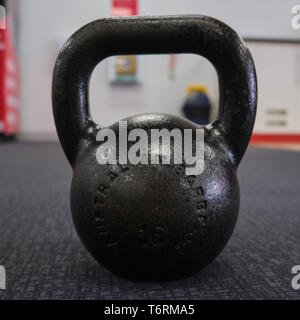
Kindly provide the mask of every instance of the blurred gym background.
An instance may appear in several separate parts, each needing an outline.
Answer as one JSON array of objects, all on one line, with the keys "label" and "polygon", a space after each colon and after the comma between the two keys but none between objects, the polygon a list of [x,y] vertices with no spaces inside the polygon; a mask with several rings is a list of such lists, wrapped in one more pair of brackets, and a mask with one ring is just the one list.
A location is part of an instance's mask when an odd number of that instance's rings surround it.
[{"label": "blurred gym background", "polygon": [[[300,264],[299,217],[300,163],[300,10],[300,0],[93,0],[0,0],[0,187],[0,264],[6,268],[7,275],[6,290],[0,290],[0,299],[299,299],[299,291],[292,289],[292,266]],[[75,231],[69,207],[69,195],[72,171],[58,142],[52,114],[51,95],[52,72],[59,51],[65,41],[78,29],[93,20],[105,17],[136,14],[141,15],[166,14],[204,14],[220,19],[240,33],[247,43],[255,60],[258,79],[258,109],[255,128],[251,143],[258,145],[249,147],[238,170],[241,199],[239,219],[231,240],[219,257],[206,268],[194,276],[180,281],[160,283],[134,283],[114,276],[97,263],[84,248]],[[185,116],[198,123],[206,123],[214,119],[218,111],[218,82],[216,72],[209,62],[196,55],[120,56],[103,60],[93,72],[90,90],[91,113],[96,122],[107,126],[130,115],[148,112],[160,112]]]},{"label": "blurred gym background", "polygon": [[[5,72],[5,68],[1,68],[2,90],[0,129],[2,133],[10,136],[16,133],[19,140],[40,141],[57,140],[51,109],[51,83],[53,67],[60,48],[72,33],[85,24],[93,20],[114,15],[193,14],[203,14],[218,18],[231,26],[244,37],[252,53],[257,69],[259,93],[258,113],[252,142],[298,149],[300,138],[300,31],[293,28],[291,22],[297,11],[292,14],[292,8],[297,4],[295,0],[267,0],[263,1],[231,0],[224,1],[216,0],[171,0],[50,0],[10,0],[1,2],[6,6],[8,19],[7,28],[1,33],[9,33],[16,52],[17,59],[20,69],[20,96],[14,91],[5,90],[5,84],[17,79],[16,75],[10,76]],[[203,124],[208,115],[209,122],[215,118],[218,108],[218,85],[216,72],[210,63],[203,58],[195,55],[162,55],[160,56],[147,56],[113,59],[108,59],[99,64],[93,75],[91,83],[91,113],[95,120],[103,125],[108,125],[129,115],[147,112],[159,112],[183,115]],[[197,103],[200,107],[196,113],[194,108]],[[123,76],[128,71],[130,76]],[[121,73],[119,79],[116,72]],[[18,111],[21,117],[18,121]]]}]

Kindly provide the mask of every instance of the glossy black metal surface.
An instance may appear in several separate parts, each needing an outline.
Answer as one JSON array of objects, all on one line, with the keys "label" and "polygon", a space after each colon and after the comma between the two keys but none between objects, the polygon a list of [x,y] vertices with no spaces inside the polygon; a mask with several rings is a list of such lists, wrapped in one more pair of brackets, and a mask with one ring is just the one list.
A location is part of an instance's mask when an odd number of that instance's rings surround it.
[{"label": "glossy black metal surface", "polygon": [[[95,21],[82,28],[67,41],[58,58],[53,76],[53,110],[58,134],[65,153],[74,171],[71,192],[71,210],[78,234],[89,251],[104,266],[126,278],[148,280],[163,280],[183,277],[199,270],[217,256],[230,238],[237,218],[239,205],[239,191],[236,169],[247,147],[253,128],[256,110],[256,78],[254,65],[250,54],[243,41],[231,28],[219,21],[207,16],[180,16],[114,18]],[[90,118],[88,92],[90,76],[96,65],[106,57],[119,54],[147,54],[173,53],[194,53],[206,57],[215,67],[219,76],[220,104],[217,120],[205,127],[205,171],[197,176],[185,176],[184,165],[99,165],[96,160],[96,134],[99,128]],[[166,114],[150,114],[128,117],[128,129],[141,128],[148,132],[152,129],[196,129],[200,127],[184,119]],[[118,123],[111,126],[118,136]]]}]

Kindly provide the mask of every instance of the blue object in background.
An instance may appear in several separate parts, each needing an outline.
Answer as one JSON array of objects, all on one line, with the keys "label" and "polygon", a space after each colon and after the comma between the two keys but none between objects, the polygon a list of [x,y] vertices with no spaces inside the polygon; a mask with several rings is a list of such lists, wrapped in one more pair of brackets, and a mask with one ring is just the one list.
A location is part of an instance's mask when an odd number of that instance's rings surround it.
[{"label": "blue object in background", "polygon": [[188,95],[185,102],[182,110],[185,117],[190,120],[200,125],[204,125],[209,123],[210,114],[211,108],[211,104],[207,95],[206,87],[202,86],[193,86],[188,86]]}]

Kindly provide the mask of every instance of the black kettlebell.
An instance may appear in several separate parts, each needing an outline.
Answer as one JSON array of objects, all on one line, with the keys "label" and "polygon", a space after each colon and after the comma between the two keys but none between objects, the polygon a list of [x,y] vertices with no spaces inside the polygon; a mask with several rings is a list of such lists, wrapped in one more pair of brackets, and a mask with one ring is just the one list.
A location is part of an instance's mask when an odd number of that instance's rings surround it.
[{"label": "black kettlebell", "polygon": [[[213,18],[195,15],[159,16],[102,19],[84,26],[67,41],[59,55],[54,71],[53,86],[53,108],[57,132],[66,156],[74,171],[71,189],[71,209],[76,229],[82,241],[90,253],[106,268],[129,279],[148,280],[164,280],[180,278],[196,272],[212,261],[222,250],[233,232],[239,209],[239,188],[236,171],[249,142],[255,120],[257,92],[255,68],[251,56],[242,39],[228,26]],[[185,164],[112,164],[100,165],[96,158],[97,151],[102,142],[96,141],[96,136],[100,127],[93,122],[89,113],[89,82],[92,71],[101,60],[112,55],[141,54],[164,54],[168,53],[192,53],[202,55],[215,66],[219,79],[220,102],[218,118],[212,123],[202,127],[204,131],[204,171],[198,175],[185,175]],[[189,121],[176,116],[155,113],[127,117],[128,132],[135,128],[144,129],[150,135],[151,129],[190,129],[194,132],[201,127]],[[119,127],[117,123],[110,126],[119,139]]]}]

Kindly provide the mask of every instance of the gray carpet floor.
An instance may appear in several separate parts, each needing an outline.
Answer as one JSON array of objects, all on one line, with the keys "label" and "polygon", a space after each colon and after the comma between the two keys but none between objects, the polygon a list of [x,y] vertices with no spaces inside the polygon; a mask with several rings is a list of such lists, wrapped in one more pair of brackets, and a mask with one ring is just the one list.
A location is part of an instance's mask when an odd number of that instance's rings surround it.
[{"label": "gray carpet floor", "polygon": [[34,143],[5,143],[0,146],[0,265],[5,266],[7,275],[6,290],[0,290],[0,299],[240,299],[300,299],[300,290],[294,290],[291,285],[293,265],[300,265],[300,152],[272,150],[250,147],[245,156],[239,169],[239,176],[241,192],[241,203],[239,219],[234,233],[228,245],[216,260],[196,275],[179,281],[156,283],[133,282],[119,278],[103,268],[89,255],[79,240],[73,226],[69,206],[69,190],[72,173],[59,145],[55,143],[44,144]]}]

